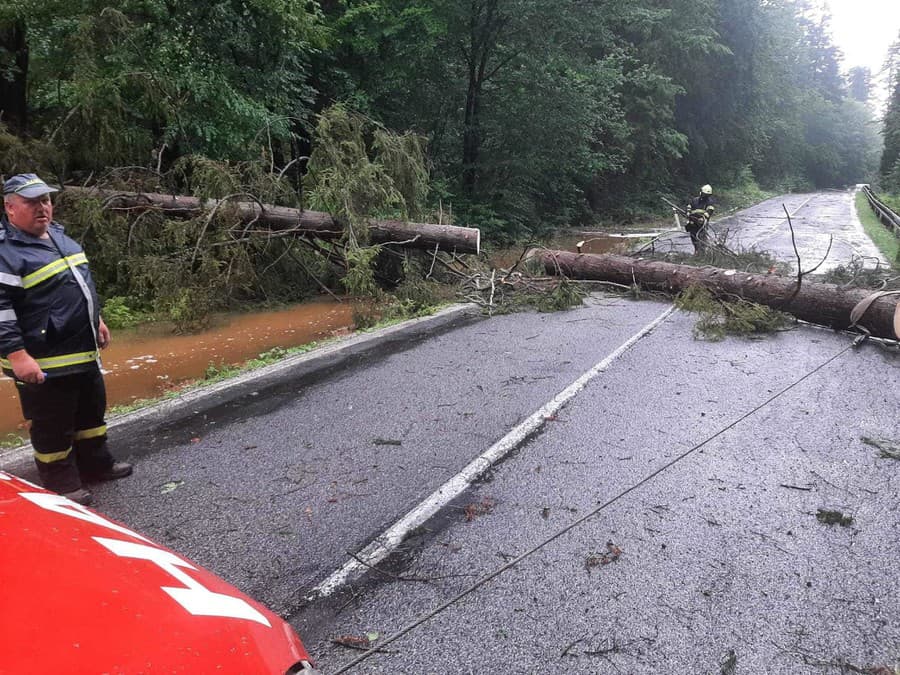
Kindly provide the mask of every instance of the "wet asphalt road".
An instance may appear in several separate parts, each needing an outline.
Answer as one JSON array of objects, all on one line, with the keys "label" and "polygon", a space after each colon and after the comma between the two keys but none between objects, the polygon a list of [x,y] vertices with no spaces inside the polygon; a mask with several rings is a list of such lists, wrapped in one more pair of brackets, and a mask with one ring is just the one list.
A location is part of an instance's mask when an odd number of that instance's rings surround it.
[{"label": "wet asphalt road", "polygon": [[[887,262],[865,233],[856,214],[853,191],[830,191],[818,193],[785,195],[770,199],[737,213],[715,219],[711,225],[714,240],[723,240],[729,249],[737,251],[754,249],[768,252],[779,261],[788,263],[796,273],[798,253],[805,271],[822,263],[816,271],[821,274],[854,260],[868,269]],[[684,233],[673,233],[664,237],[657,245],[663,250],[691,251],[690,238]],[[791,232],[792,226],[794,231],[793,242]]]},{"label": "wet asphalt road", "polygon": [[[732,649],[741,673],[823,673],[814,663],[894,664],[898,658],[900,586],[896,561],[900,546],[897,506],[900,466],[862,438],[900,438],[896,399],[898,357],[873,346],[847,352],[847,337],[805,327],[759,341],[730,339],[716,344],[691,340],[692,317],[676,314],[592,383],[546,428],[460,501],[427,524],[428,532],[407,542],[409,551],[389,573],[432,581],[421,583],[369,576],[368,583],[315,611],[299,612],[293,619],[327,671],[352,660],[356,654],[326,641],[339,635],[394,634],[505,563],[635,485],[639,487],[387,648],[397,653],[375,656],[353,672],[443,673],[450,672],[717,673]],[[848,527],[821,524],[815,515],[821,509],[838,511],[854,519]],[[723,429],[720,435],[640,486],[641,480]],[[838,358],[770,403],[764,402],[837,354]]]},{"label": "wet asphalt road", "polygon": [[[361,654],[331,643],[336,636],[378,633],[380,642],[514,558],[615,498],[590,519],[540,549],[350,671],[420,673],[464,672],[719,673],[733,659],[737,673],[820,673],[830,664],[868,667],[900,663],[898,476],[900,464],[862,439],[900,440],[896,392],[898,351],[869,344],[852,350],[847,336],[805,326],[759,340],[727,339],[716,344],[693,339],[693,317],[677,312],[630,348],[486,477],[418,529],[382,566],[328,598],[306,600],[311,589],[478,455],[666,310],[668,304],[594,295],[583,309],[471,319],[429,337],[381,345],[319,371],[243,389],[240,397],[162,428],[112,438],[138,465],[132,479],[96,487],[97,509],[199,562],[290,619],[325,673],[334,672]],[[775,199],[731,220],[751,242],[784,243],[767,214],[782,202]],[[800,206],[823,227],[844,227],[827,215],[848,207],[850,196],[830,192]],[[853,517],[847,526],[822,524],[815,515],[822,508]],[[11,468],[33,479],[27,461]]]}]

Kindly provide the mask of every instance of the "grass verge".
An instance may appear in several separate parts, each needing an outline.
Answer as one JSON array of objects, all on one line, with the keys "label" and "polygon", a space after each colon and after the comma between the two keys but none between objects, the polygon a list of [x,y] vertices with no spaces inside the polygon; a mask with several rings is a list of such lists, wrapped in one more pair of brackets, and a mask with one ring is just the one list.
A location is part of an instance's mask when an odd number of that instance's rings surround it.
[{"label": "grass verge", "polygon": [[860,191],[856,195],[856,209],[860,220],[866,233],[872,240],[881,253],[895,266],[900,259],[900,240],[880,222],[872,210],[864,193]]}]

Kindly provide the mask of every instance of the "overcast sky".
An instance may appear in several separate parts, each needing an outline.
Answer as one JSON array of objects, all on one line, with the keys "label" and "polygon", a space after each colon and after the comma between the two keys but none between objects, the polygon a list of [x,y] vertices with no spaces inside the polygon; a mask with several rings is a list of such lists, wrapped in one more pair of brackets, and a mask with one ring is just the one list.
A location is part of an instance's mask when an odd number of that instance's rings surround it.
[{"label": "overcast sky", "polygon": [[846,71],[855,66],[868,66],[874,74],[881,70],[886,59],[888,47],[900,37],[900,0],[825,0],[824,4],[829,7],[832,17],[831,27],[835,43],[844,52],[844,66]]}]

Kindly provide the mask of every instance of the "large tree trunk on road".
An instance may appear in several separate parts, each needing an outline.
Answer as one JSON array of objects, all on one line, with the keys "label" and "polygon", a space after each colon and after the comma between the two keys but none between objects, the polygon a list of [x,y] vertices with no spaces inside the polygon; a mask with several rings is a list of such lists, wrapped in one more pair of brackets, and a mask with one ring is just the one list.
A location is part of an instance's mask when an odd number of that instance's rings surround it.
[{"label": "large tree trunk on road", "polygon": [[[573,279],[603,280],[628,285],[635,283],[646,289],[677,293],[693,285],[700,285],[708,289],[717,297],[724,299],[735,296],[791,314],[802,320],[838,329],[847,329],[851,324],[851,312],[858,303],[872,294],[871,290],[855,288],[842,288],[834,284],[816,283],[804,280],[798,289],[796,278],[751,273],[707,267],[700,268],[691,266],[612,255],[579,254],[570,252],[545,250],[538,254],[549,274],[561,273]],[[894,340],[893,318],[898,295],[876,298],[858,323],[875,336]]]},{"label": "large tree trunk on road", "polygon": [[[424,223],[412,223],[396,220],[373,220],[369,222],[370,240],[377,244],[396,243],[419,249],[453,251],[464,253],[480,253],[480,229]],[[268,205],[247,201],[229,201],[228,206],[236,208],[243,223],[255,222],[274,230],[295,230],[298,236],[308,235],[321,239],[337,239],[343,235],[343,228],[327,213]],[[193,217],[215,208],[221,203],[217,200],[201,200],[195,197],[169,195],[153,193],[132,193],[101,189],[65,186],[65,192],[104,199],[109,208],[126,210],[157,209],[175,217]]]}]

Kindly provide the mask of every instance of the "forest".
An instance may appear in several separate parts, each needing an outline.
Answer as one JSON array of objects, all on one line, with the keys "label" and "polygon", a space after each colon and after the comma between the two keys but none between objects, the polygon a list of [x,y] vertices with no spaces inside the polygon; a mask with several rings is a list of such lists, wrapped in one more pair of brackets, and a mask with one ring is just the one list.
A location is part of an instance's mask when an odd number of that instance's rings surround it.
[{"label": "forest", "polygon": [[207,223],[104,211],[102,202],[60,199],[67,225],[104,250],[98,277],[104,295],[128,307],[165,309],[170,317],[190,319],[195,305],[218,308],[248,300],[292,301],[326,286],[373,293],[392,267],[410,271],[411,260],[374,265],[380,249],[366,245],[366,218],[396,217],[479,227],[487,242],[521,242],[562,227],[595,227],[649,217],[661,211],[661,196],[682,199],[707,182],[721,195],[820,189],[865,182],[900,195],[900,35],[885,65],[889,96],[883,115],[874,104],[876,74],[859,67],[844,73],[841,53],[831,39],[828,15],[812,0],[364,0],[277,1],[128,0],[112,5],[96,0],[25,0],[0,7],[0,173],[36,171],[61,184],[102,185],[223,199],[240,193],[266,203],[327,211],[349,225],[347,241],[325,247],[298,241],[275,247],[267,236],[239,246],[225,208]]}]

